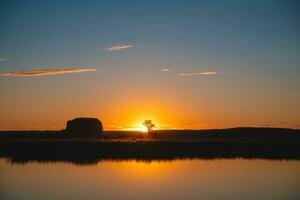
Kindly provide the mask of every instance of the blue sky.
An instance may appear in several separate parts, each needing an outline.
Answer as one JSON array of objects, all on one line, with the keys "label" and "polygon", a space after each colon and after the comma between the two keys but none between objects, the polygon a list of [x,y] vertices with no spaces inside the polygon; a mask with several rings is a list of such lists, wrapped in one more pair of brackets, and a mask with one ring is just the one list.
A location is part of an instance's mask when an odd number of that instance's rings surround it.
[{"label": "blue sky", "polygon": [[[180,113],[176,119],[168,119],[167,114],[159,120],[166,124],[178,124],[185,120],[193,124],[203,124],[209,128],[216,124],[220,127],[251,125],[266,125],[300,127],[299,105],[300,43],[299,9],[300,5],[297,1],[152,1],[15,1],[0,1],[0,21],[2,25],[0,36],[0,73],[29,72],[33,70],[80,69],[95,69],[95,72],[33,77],[0,76],[0,91],[4,96],[1,104],[3,127],[13,129],[16,124],[23,124],[29,118],[31,124],[45,115],[53,116],[52,110],[61,109],[52,97],[60,97],[63,103],[70,101],[71,97],[82,99],[74,103],[74,107],[66,108],[66,115],[53,123],[55,128],[61,127],[65,120],[75,115],[90,115],[104,118],[108,115],[119,115],[106,107],[130,106],[116,100],[121,98],[126,102],[150,100],[151,105],[163,98],[161,107],[168,107],[170,101],[174,102],[174,107],[180,108]],[[121,117],[107,120],[107,124],[125,126],[135,120],[122,120]],[[159,118],[143,105],[138,112],[146,112],[148,117]],[[29,102],[37,106],[37,114],[22,109],[29,106]],[[118,51],[108,51],[110,47],[132,45]],[[85,103],[99,108],[99,113],[94,113],[92,108],[86,108]],[[215,108],[228,116],[228,121],[219,116]],[[216,72],[213,76],[202,75],[203,72]],[[88,99],[78,96],[78,92],[88,95]],[[96,90],[102,92],[104,97],[94,94]],[[19,110],[13,111],[7,108],[13,105]],[[42,129],[49,127],[41,122]],[[160,69],[170,69],[163,73]],[[42,99],[44,94],[49,100]],[[44,121],[52,121],[46,117]],[[180,74],[190,74],[181,77]],[[254,112],[257,108],[260,112]]]}]

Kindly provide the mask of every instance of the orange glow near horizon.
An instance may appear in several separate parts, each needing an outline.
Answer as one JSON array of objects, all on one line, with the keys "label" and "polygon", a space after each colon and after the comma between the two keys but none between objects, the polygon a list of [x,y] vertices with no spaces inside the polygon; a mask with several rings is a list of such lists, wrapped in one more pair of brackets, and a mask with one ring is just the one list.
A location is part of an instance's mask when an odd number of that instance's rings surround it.
[{"label": "orange glow near horizon", "polygon": [[[10,113],[10,120],[5,120],[7,115],[0,116],[0,130],[59,130],[64,129],[68,120],[78,117],[94,117],[103,122],[104,130],[138,131],[146,133],[147,129],[143,125],[144,120],[151,119],[156,126],[155,130],[165,130],[184,129],[186,130],[224,128],[247,126],[262,126],[279,127],[281,126],[272,121],[272,116],[255,114],[257,110],[253,111],[253,117],[242,115],[231,110],[230,112],[222,111],[227,115],[221,115],[215,110],[222,110],[221,106],[216,104],[214,110],[210,104],[200,104],[195,107],[191,108],[180,99],[171,100],[164,96],[164,98],[148,98],[141,96],[137,97],[132,94],[120,98],[116,98],[112,101],[101,103],[97,101],[93,103],[85,102],[80,102],[82,104],[72,103],[62,106],[55,104],[50,104],[49,107],[39,107],[33,109],[40,112],[32,112],[33,108],[26,104],[27,101],[17,107],[13,112],[4,110],[6,114]],[[289,121],[288,116],[283,116],[281,120]],[[57,115],[57,109],[64,111]]]}]

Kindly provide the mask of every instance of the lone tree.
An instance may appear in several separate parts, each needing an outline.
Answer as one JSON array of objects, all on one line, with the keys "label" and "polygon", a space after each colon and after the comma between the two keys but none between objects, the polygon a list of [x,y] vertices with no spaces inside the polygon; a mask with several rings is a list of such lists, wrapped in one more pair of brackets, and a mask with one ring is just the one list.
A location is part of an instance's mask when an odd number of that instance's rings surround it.
[{"label": "lone tree", "polygon": [[64,132],[71,136],[97,136],[101,134],[103,129],[103,128],[102,124],[100,120],[96,118],[76,118],[72,120],[67,121],[66,130],[65,128]]},{"label": "lone tree", "polygon": [[143,124],[147,129],[149,134],[150,133],[151,133],[155,127],[155,123],[154,125],[151,120],[145,120],[143,123]]}]

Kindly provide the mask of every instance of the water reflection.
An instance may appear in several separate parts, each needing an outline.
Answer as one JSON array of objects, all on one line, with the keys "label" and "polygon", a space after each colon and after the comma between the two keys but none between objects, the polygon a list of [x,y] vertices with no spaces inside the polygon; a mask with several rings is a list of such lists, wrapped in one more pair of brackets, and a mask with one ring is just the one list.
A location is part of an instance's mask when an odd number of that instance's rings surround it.
[{"label": "water reflection", "polygon": [[80,166],[62,162],[55,162],[47,163],[33,162],[22,165],[12,165],[5,159],[0,159],[0,199],[108,199],[203,199],[252,199],[262,199],[266,200],[271,199],[299,199],[300,195],[298,188],[300,181],[300,161],[283,161],[265,160],[257,159],[253,160],[239,159],[226,159],[204,160],[199,159],[189,160],[156,161],[148,162],[129,160],[113,161],[103,160],[97,164]]}]

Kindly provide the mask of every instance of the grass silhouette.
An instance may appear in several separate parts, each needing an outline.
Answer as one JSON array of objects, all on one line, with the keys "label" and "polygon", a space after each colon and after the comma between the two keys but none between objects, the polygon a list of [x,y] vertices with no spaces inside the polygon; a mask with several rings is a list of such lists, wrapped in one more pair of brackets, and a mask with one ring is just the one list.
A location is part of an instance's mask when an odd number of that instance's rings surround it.
[{"label": "grass silhouette", "polygon": [[190,159],[198,158],[203,159],[240,158],[255,159],[253,158],[300,160],[300,130],[294,129],[268,128],[233,128],[231,129],[203,130],[165,130],[153,132],[151,136],[140,132],[118,131],[104,131],[102,136],[84,137],[70,137],[59,131],[12,131],[0,132],[0,156],[8,158],[13,163],[21,164],[33,161],[46,162],[50,162],[63,161],[78,164],[94,164],[103,160],[126,160],[131,159],[148,161],[157,160]]}]

